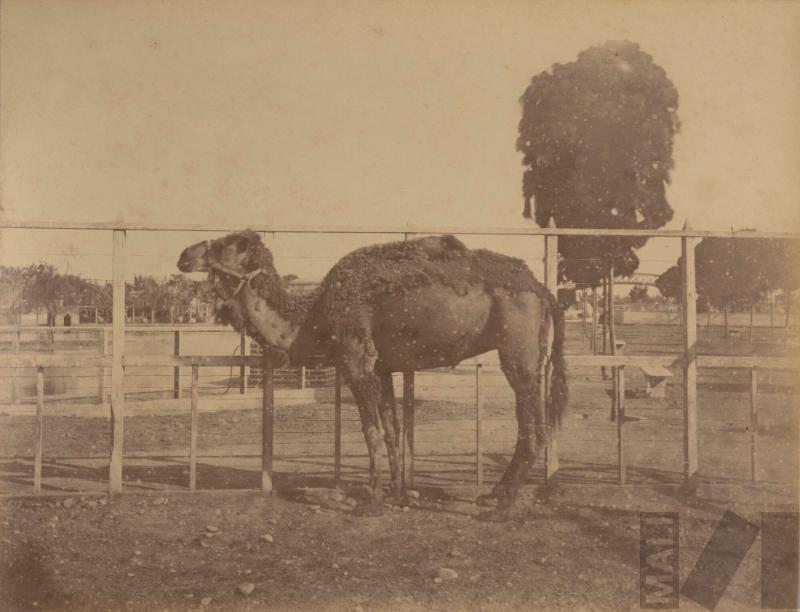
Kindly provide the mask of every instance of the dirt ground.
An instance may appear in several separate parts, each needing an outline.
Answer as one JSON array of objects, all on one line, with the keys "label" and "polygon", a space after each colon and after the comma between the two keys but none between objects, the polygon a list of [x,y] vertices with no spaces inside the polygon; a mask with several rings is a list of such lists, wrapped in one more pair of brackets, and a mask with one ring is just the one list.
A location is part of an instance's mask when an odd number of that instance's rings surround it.
[{"label": "dirt ground", "polygon": [[[130,493],[107,501],[105,497],[3,500],[0,510],[2,518],[0,607],[5,610],[54,609],[85,610],[242,610],[275,609],[365,610],[636,609],[639,604],[639,511],[677,511],[680,515],[680,566],[685,577],[724,511],[731,510],[757,524],[761,510],[798,510],[791,496],[769,487],[734,486],[683,492],[670,486],[637,488],[602,485],[531,490],[512,520],[503,524],[477,522],[469,491],[444,496],[423,488],[421,497],[408,510],[388,507],[381,518],[354,517],[348,508],[361,491],[353,484],[344,490],[288,488],[279,496],[245,493],[156,496]],[[759,549],[754,545],[736,574],[718,609],[754,609],[759,607]],[[685,599],[683,609],[702,609]]]}]

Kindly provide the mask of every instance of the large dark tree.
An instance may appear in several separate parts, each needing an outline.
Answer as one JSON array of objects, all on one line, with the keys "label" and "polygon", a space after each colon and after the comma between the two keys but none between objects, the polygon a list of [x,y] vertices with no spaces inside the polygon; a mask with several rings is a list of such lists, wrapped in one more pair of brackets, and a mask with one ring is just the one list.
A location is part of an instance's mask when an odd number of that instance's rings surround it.
[{"label": "large dark tree", "polygon": [[666,298],[671,298],[678,301],[681,301],[681,271],[679,267],[682,263],[679,257],[678,264],[670,267],[656,279],[655,284],[662,296]]},{"label": "large dark tree", "polygon": [[[576,61],[554,67],[534,77],[521,99],[523,114],[519,127],[518,150],[523,153],[523,192],[525,200],[524,216],[531,217],[531,199],[535,202],[534,213],[536,222],[544,227],[552,217],[559,228],[660,228],[672,219],[673,212],[666,199],[665,190],[673,164],[672,141],[679,128],[677,91],[663,69],[633,42],[609,42],[580,52]],[[558,247],[562,257],[561,276],[577,283],[596,285],[613,262],[616,275],[628,275],[637,269],[639,262],[634,250],[644,245],[647,238],[592,237],[560,238]]]}]

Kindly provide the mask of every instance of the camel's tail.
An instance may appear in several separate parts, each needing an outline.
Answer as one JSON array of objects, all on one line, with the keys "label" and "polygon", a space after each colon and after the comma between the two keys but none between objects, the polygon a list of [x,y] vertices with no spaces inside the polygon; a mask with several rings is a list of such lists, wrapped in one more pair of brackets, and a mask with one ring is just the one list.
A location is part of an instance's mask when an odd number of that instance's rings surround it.
[{"label": "camel's tail", "polygon": [[565,322],[563,310],[554,298],[550,298],[550,310],[553,326],[553,338],[550,359],[550,376],[549,395],[547,399],[547,416],[548,424],[551,430],[560,426],[562,418],[567,406],[568,394],[566,367],[564,356]]}]

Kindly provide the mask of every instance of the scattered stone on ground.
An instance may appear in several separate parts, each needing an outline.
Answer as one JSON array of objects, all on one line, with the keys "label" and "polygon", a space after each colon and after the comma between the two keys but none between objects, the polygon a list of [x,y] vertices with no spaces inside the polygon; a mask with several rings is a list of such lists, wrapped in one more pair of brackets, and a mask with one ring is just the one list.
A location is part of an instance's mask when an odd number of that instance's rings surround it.
[{"label": "scattered stone on ground", "polygon": [[238,590],[242,595],[248,596],[253,593],[255,589],[255,585],[250,582],[245,582],[238,585]]}]

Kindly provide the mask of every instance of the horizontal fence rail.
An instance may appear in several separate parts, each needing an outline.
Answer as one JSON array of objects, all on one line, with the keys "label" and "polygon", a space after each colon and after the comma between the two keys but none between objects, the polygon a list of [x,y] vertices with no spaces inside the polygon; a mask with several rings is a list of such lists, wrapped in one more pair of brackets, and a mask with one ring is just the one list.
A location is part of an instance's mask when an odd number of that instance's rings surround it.
[{"label": "horizontal fence rail", "polygon": [[[20,351],[20,332],[31,330],[51,332],[51,328],[20,326],[0,326],[0,334],[11,335],[12,352],[0,355],[0,368],[36,369],[36,437],[34,457],[34,489],[38,494],[42,486],[42,444],[45,368],[99,368],[100,402],[105,402],[104,370],[111,370],[111,407],[112,441],[109,465],[109,493],[122,491],[123,431],[125,412],[125,371],[129,368],[152,367],[174,368],[174,400],[181,397],[180,368],[191,368],[189,490],[197,489],[197,428],[201,399],[199,381],[200,367],[240,368],[240,393],[246,393],[245,368],[260,370],[262,423],[261,442],[261,489],[270,492],[273,486],[275,372],[269,357],[248,354],[249,346],[242,336],[239,355],[186,355],[181,353],[181,332],[231,332],[226,327],[167,325],[128,326],[125,320],[126,232],[224,232],[241,230],[241,226],[211,225],[158,225],[127,223],[95,223],[0,220],[0,229],[112,231],[113,235],[112,271],[113,279],[113,322],[112,326],[86,325],[67,330],[59,328],[59,333],[78,333],[96,329],[100,339],[97,355],[42,354]],[[758,372],[765,370],[797,370],[797,361],[785,357],[697,355],[697,314],[695,309],[694,246],[703,237],[800,239],[800,235],[778,232],[678,230],[573,229],[527,227],[519,228],[388,227],[292,227],[257,225],[249,229],[270,234],[373,234],[405,236],[448,233],[459,235],[490,236],[541,236],[544,240],[544,285],[554,293],[557,289],[558,236],[604,236],[670,238],[682,241],[682,336],[678,355],[630,355],[620,351],[614,336],[613,299],[606,306],[610,315],[610,354],[567,354],[566,361],[569,367],[598,367],[611,370],[612,389],[612,416],[616,421],[620,484],[626,482],[626,456],[624,450],[625,396],[625,368],[675,368],[683,372],[683,448],[685,480],[693,478],[697,471],[697,368],[736,368],[750,370],[750,451],[752,480],[756,479],[756,449]],[[473,368],[474,389],[466,398],[475,404],[475,481],[479,487],[483,482],[483,455],[486,437],[481,424],[487,390],[492,388],[483,365],[490,365],[483,359],[467,360],[458,367]],[[402,476],[409,487],[414,483],[414,372],[404,372],[403,381]],[[174,332],[173,355],[128,354],[125,350],[125,332],[141,333]],[[339,371],[334,376],[335,482],[341,479],[342,392]],[[559,466],[558,437],[550,436],[545,449],[545,482],[557,476]],[[592,327],[592,349],[597,349],[596,319]],[[302,369],[296,376],[301,388],[306,382],[306,372]],[[591,311],[598,313],[596,301]]]},{"label": "horizontal fence rail", "polygon": [[[341,227],[319,226],[281,226],[256,224],[248,226],[250,230],[271,234],[384,234],[389,235],[442,234],[500,236],[611,236],[627,237],[694,238],[712,237],[800,239],[800,234],[787,232],[768,232],[745,230],[730,230],[726,231],[683,229],[679,230],[649,229],[546,228],[535,227],[511,228],[472,228],[441,226],[404,226],[361,226]],[[0,229],[75,230],[108,231],[199,232],[234,232],[243,230],[241,225],[216,224],[212,225],[180,224],[155,225],[140,223],[100,223],[0,220]]]},{"label": "horizontal fence rail", "polygon": [[[202,366],[261,367],[262,359],[259,355],[244,356],[230,355],[193,356],[189,355],[174,356],[168,355],[124,355],[122,362],[125,367],[169,366],[180,367]],[[81,356],[28,353],[0,354],[0,368],[75,367],[111,367],[112,361],[111,356]],[[568,355],[564,357],[568,366],[589,367],[640,366],[656,366],[682,368],[686,364],[684,356],[666,355],[590,355]],[[744,369],[757,368],[794,371],[798,369],[797,360],[791,358],[755,356],[750,355],[734,356],[699,355],[696,359],[698,368],[740,368]],[[477,362],[468,359],[464,364],[472,364]],[[480,361],[485,365],[490,364],[485,361]]]}]

